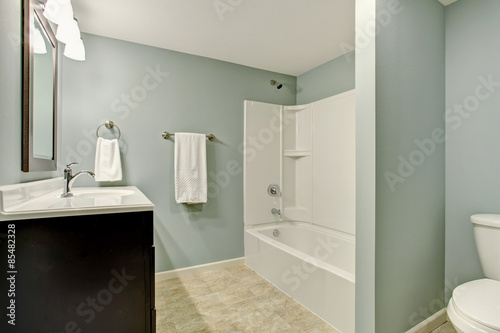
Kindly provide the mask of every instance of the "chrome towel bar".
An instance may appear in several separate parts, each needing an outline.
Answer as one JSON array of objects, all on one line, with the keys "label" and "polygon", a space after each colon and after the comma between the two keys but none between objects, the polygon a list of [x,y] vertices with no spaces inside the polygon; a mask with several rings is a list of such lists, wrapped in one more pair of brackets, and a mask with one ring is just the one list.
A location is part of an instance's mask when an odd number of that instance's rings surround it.
[{"label": "chrome towel bar", "polygon": [[[169,139],[171,136],[175,136],[175,133],[170,133],[166,131],[162,133],[162,137],[165,139]],[[209,141],[213,141],[215,139],[215,135],[211,134],[207,134],[206,136]]]}]

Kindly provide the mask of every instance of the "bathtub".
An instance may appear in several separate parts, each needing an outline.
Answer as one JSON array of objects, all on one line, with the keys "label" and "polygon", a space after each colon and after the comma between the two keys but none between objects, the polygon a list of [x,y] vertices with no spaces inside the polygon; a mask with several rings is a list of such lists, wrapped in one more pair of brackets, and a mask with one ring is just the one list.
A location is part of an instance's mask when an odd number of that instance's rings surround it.
[{"label": "bathtub", "polygon": [[246,265],[302,305],[334,327],[344,333],[354,333],[355,291],[355,236],[339,232],[309,223],[293,222],[280,222],[247,227],[244,237],[245,247],[245,259]]}]

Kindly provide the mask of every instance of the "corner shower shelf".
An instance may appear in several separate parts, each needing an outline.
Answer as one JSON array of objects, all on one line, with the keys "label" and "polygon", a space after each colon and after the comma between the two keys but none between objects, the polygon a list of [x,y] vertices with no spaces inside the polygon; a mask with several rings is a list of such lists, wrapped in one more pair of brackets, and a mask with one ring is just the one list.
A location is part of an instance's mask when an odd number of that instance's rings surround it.
[{"label": "corner shower shelf", "polygon": [[290,157],[298,157],[311,156],[311,151],[309,150],[284,150],[283,152],[283,156]]},{"label": "corner shower shelf", "polygon": [[312,213],[310,209],[304,207],[296,206],[290,206],[288,207],[284,207],[284,215],[285,219],[289,219],[299,221],[307,222],[311,222],[312,220]]},{"label": "corner shower shelf", "polygon": [[310,104],[307,104],[303,105],[297,105],[285,106],[282,108],[286,111],[301,111],[306,109],[310,107],[312,105]]}]

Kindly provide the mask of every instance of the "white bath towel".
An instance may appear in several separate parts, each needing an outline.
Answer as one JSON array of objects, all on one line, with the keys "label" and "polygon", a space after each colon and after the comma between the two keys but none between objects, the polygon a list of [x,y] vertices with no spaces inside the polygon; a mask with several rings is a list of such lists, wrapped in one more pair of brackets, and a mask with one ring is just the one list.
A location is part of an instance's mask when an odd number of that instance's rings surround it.
[{"label": "white bath towel", "polygon": [[116,139],[111,140],[100,138],[98,138],[97,143],[96,149],[95,164],[95,180],[100,182],[107,181],[122,181],[122,172],[118,140]]},{"label": "white bath towel", "polygon": [[175,198],[177,203],[181,203],[194,204],[207,202],[207,177],[206,154],[206,135],[194,133],[175,133],[175,159],[174,163],[175,181]]}]

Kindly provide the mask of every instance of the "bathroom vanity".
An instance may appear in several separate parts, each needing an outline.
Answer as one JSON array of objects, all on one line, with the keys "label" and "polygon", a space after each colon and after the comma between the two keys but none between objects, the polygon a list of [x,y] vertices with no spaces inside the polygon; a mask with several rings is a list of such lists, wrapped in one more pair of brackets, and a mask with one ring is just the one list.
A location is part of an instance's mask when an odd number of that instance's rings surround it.
[{"label": "bathroom vanity", "polygon": [[63,181],[59,179],[0,187],[0,277],[0,332],[37,332],[52,333],[115,332],[126,333],[155,332],[153,213],[154,205],[135,187],[103,188],[74,188],[74,198],[59,198]]}]

